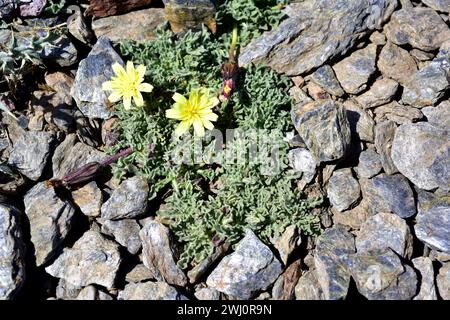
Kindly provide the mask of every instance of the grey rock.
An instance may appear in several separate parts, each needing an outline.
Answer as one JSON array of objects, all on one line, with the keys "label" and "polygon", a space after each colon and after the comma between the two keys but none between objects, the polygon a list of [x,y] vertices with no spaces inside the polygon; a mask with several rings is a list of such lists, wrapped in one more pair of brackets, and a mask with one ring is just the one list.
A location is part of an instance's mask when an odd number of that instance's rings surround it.
[{"label": "grey rock", "polygon": [[68,234],[72,226],[73,219],[75,214],[75,209],[69,201],[60,199],[53,188],[46,188],[44,182],[41,182],[28,191],[24,197],[25,212],[28,218],[30,224],[31,238],[34,248],[37,266],[41,266],[50,260],[58,250],[61,244]]},{"label": "grey rock", "polygon": [[367,87],[367,83],[371,76],[376,72],[377,45],[370,44],[365,48],[356,51],[333,66],[336,76],[341,85],[346,92],[352,94],[357,94],[366,89]]},{"label": "grey rock", "polygon": [[415,73],[411,79],[404,86],[404,90],[402,96],[402,101],[406,104],[419,108],[426,106],[434,105],[443,97],[450,87],[450,54],[446,57],[436,58],[430,63]]},{"label": "grey rock", "polygon": [[244,238],[237,245],[235,252],[223,258],[219,264],[208,277],[206,282],[208,286],[224,293],[243,299],[250,299],[257,291],[265,289],[275,281],[282,271],[282,265],[267,246],[260,241],[252,231],[247,230]]},{"label": "grey rock", "polygon": [[363,141],[370,142],[374,142],[374,134],[375,122],[369,113],[352,100],[347,100],[343,104],[347,112],[347,116],[350,126],[352,137],[357,138]]},{"label": "grey rock", "polygon": [[345,93],[340,85],[339,81],[337,80],[334,72],[332,68],[328,65],[324,65],[315,71],[310,77],[311,80],[322,88],[327,92],[335,96],[340,97],[344,95]]},{"label": "grey rock", "polygon": [[139,235],[141,228],[139,224],[134,220],[129,219],[117,220],[119,221],[105,220],[102,224],[101,232],[107,235],[113,236],[116,241],[121,245],[127,249],[133,255],[138,253],[142,246],[141,241]]},{"label": "grey rock", "polygon": [[325,300],[324,294],[319,283],[315,270],[309,270],[304,273],[300,278],[295,288],[295,294],[296,300]]},{"label": "grey rock", "polygon": [[382,249],[389,248],[393,250],[402,257],[409,258],[411,257],[413,250],[413,238],[409,227],[404,220],[395,214],[387,213],[379,213],[371,217],[370,217],[362,224],[360,229],[357,234],[356,243],[357,253],[370,251],[376,249]]},{"label": "grey rock", "polygon": [[318,167],[320,163],[314,156],[310,151],[304,148],[298,148],[288,151],[288,157],[290,165],[295,171],[302,172],[301,180],[303,185],[307,185],[313,180],[315,176],[317,171],[317,167]]},{"label": "grey rock", "polygon": [[155,277],[154,273],[143,264],[137,264],[131,271],[126,274],[125,280],[130,283],[131,282],[136,282],[134,283],[143,282],[147,280],[151,280],[155,279]]},{"label": "grey rock", "polygon": [[72,284],[68,282],[63,279],[59,279],[58,284],[55,291],[56,297],[57,299],[64,300],[75,300],[79,294],[82,289],[81,287],[72,285]]},{"label": "grey rock", "polygon": [[189,279],[190,283],[195,283],[208,271],[210,267],[214,264],[226,254],[230,247],[229,243],[225,242],[225,243],[216,248],[214,253],[210,255],[192,268],[187,274]]},{"label": "grey rock", "polygon": [[440,297],[445,300],[450,300],[450,263],[446,263],[440,268],[439,273],[436,278],[436,281]]},{"label": "grey rock", "polygon": [[356,101],[364,108],[373,108],[390,102],[396,93],[398,88],[398,84],[395,80],[387,79],[382,78],[384,79],[377,80],[368,91],[357,97],[356,96]]},{"label": "grey rock", "polygon": [[446,129],[450,128],[450,101],[444,101],[435,107],[426,107],[421,110],[427,119],[428,122],[433,125],[441,128]]},{"label": "grey rock", "polygon": [[116,243],[103,237],[99,232],[93,231],[86,231],[83,235],[71,248],[66,248],[60,256],[55,260],[53,264],[45,268],[48,273],[55,277],[64,279],[74,286],[83,287],[92,284],[97,284],[109,288],[113,288],[115,281],[117,272],[121,262],[119,247]]},{"label": "grey rock", "polygon": [[73,129],[75,121],[74,114],[74,110],[72,107],[64,106],[58,106],[53,110],[52,119],[53,119],[53,123],[62,131],[67,133],[73,131],[72,128]]},{"label": "grey rock", "polygon": [[442,43],[450,38],[450,33],[447,25],[435,11],[429,8],[417,8],[404,8],[393,13],[390,21],[386,27],[386,37],[392,42],[398,45],[404,45],[408,44],[415,48],[426,51],[438,50]]},{"label": "grey rock", "polygon": [[145,213],[147,208],[149,187],[147,182],[143,177],[136,176],[123,181],[120,185],[112,194],[110,198],[102,205],[101,210],[103,219],[108,219],[112,220],[128,218],[134,218]]},{"label": "grey rock", "polygon": [[44,60],[50,61],[56,64],[61,67],[68,67],[73,65],[77,62],[78,58],[78,52],[76,48],[69,38],[65,35],[61,35],[57,40],[53,41],[52,46],[47,46],[44,50],[41,55]]},{"label": "grey rock", "polygon": [[22,174],[35,181],[39,179],[43,172],[52,151],[52,143],[54,140],[54,135],[47,132],[34,132],[29,131],[20,137],[14,144],[14,146],[9,158],[8,163],[19,170]]},{"label": "grey rock", "polygon": [[74,202],[79,208],[83,214],[89,217],[96,217],[100,215],[100,211],[103,200],[102,192],[95,181],[92,181],[80,188],[72,192],[72,198]]},{"label": "grey rock", "polygon": [[356,41],[371,31],[380,27],[390,16],[397,5],[397,0],[369,1],[344,0],[330,1],[309,0],[301,3],[289,5],[289,18],[283,21],[278,28],[265,33],[260,37],[255,39],[246,47],[242,51],[239,58],[239,64],[243,65],[253,62],[263,62],[275,69],[276,71],[290,75],[301,75],[321,66],[330,60],[341,56],[348,52],[356,43]]},{"label": "grey rock", "polygon": [[42,11],[47,3],[47,0],[30,0],[28,1],[19,1],[20,3],[19,8],[21,17],[34,17],[39,15]]},{"label": "grey rock", "polygon": [[373,215],[381,212],[391,212],[402,218],[407,218],[416,214],[416,207],[413,192],[406,178],[399,174],[391,175],[381,174],[370,179],[360,179],[360,182],[363,196],[369,205],[368,209]]},{"label": "grey rock", "polygon": [[61,144],[56,149],[52,158],[53,176],[56,177],[60,177],[90,162],[100,162],[106,158],[106,154],[81,142],[77,142],[77,138],[75,134],[69,134]]},{"label": "grey rock", "polygon": [[415,74],[417,70],[417,66],[414,58],[410,55],[408,51],[390,42],[388,42],[383,48],[380,53],[379,58],[377,64],[378,68],[385,77],[391,78],[397,81],[403,85],[404,84],[410,81],[411,77]]},{"label": "grey rock", "polygon": [[377,152],[381,155],[382,164],[384,171],[388,174],[393,174],[399,171],[398,170],[391,156],[391,152],[393,141],[397,128],[396,124],[392,121],[385,121],[376,124],[375,129],[375,144]]},{"label": "grey rock", "polygon": [[6,20],[12,18],[17,8],[18,2],[15,0],[0,0],[0,18]]},{"label": "grey rock", "polygon": [[420,0],[429,7],[437,11],[443,12],[450,13],[450,1],[448,0]]},{"label": "grey rock", "polygon": [[369,39],[370,41],[378,46],[384,46],[386,43],[386,39],[385,35],[381,33],[378,31],[374,31],[371,35]]},{"label": "grey rock", "polygon": [[378,107],[374,110],[375,116],[375,121],[378,122],[391,121],[397,124],[403,124],[416,122],[423,119],[424,117],[423,113],[418,109],[413,107],[401,105],[396,101],[391,102],[391,103]]},{"label": "grey rock", "polygon": [[108,294],[100,290],[94,286],[93,285],[89,285],[81,290],[76,298],[76,300],[87,300],[91,301],[98,300],[113,300],[113,298]]},{"label": "grey rock", "polygon": [[144,226],[140,232],[140,237],[142,242],[143,254],[143,262],[146,267],[157,272],[156,276],[157,280],[167,282],[174,285],[183,286],[187,284],[187,278],[181,269],[176,265],[176,253],[174,249],[171,236],[168,228],[156,221],[151,221]]},{"label": "grey rock", "polygon": [[22,236],[22,231],[20,227],[20,212],[13,206],[2,202],[0,204],[0,300],[6,300],[13,299],[22,287],[25,281],[25,247]]},{"label": "grey rock", "polygon": [[112,115],[111,111],[107,106],[107,95],[102,89],[103,82],[108,81],[114,74],[112,66],[115,62],[123,64],[122,59],[112,47],[107,37],[100,37],[87,58],[82,60],[79,65],[74,85],[72,88],[71,93],[76,102],[78,107],[85,116],[92,118],[108,119]]},{"label": "grey rock", "polygon": [[438,261],[442,263],[449,262],[450,262],[450,254],[449,254],[435,250],[431,250],[429,256],[430,259],[434,261]]},{"label": "grey rock", "polygon": [[324,100],[303,106],[295,112],[294,123],[295,127],[309,149],[315,157],[322,161],[331,161],[340,159],[345,155],[350,145],[351,137],[350,126],[347,117],[345,108],[340,103],[330,100]]},{"label": "grey rock", "polygon": [[378,249],[367,252],[357,253],[350,261],[350,268],[359,292],[370,300],[409,300],[416,295],[418,283],[417,275],[413,268],[403,264],[398,256],[390,249]]},{"label": "grey rock", "polygon": [[278,251],[282,262],[286,265],[292,252],[301,244],[301,237],[298,228],[294,225],[289,225],[285,230],[279,238],[274,241],[274,246]]},{"label": "grey rock", "polygon": [[131,283],[126,285],[123,291],[120,291],[118,295],[118,300],[188,300],[185,296],[181,294],[173,287],[163,282],[147,282],[143,283]]},{"label": "grey rock", "polygon": [[417,296],[414,297],[413,300],[437,300],[437,296],[435,282],[435,277],[433,265],[431,260],[427,257],[419,257],[411,260],[415,269],[419,271],[421,281],[420,286],[420,290]]},{"label": "grey rock", "polygon": [[203,288],[201,288],[194,293],[195,297],[199,300],[220,300],[220,292],[214,289],[207,287]]},{"label": "grey rock", "polygon": [[316,250],[314,256],[314,260],[318,282],[323,292],[324,299],[329,300],[339,300],[346,298],[350,282],[350,274],[347,268],[349,256],[355,253],[355,241],[353,235],[348,232],[345,228],[337,226],[330,229],[326,229],[324,233],[317,239]]},{"label": "grey rock", "polygon": [[167,21],[164,12],[164,8],[150,8],[119,15],[115,15],[99,19],[95,19],[92,23],[92,29],[97,37],[105,36],[115,43],[125,40],[144,41],[155,39],[155,31],[158,26],[159,25]]},{"label": "grey rock", "polygon": [[445,190],[449,190],[450,172],[450,133],[447,129],[443,129],[435,127],[428,123],[420,122],[412,124],[405,124],[398,127],[393,141],[391,154],[393,162],[400,172],[419,188],[426,190],[431,190],[439,187]]},{"label": "grey rock", "polygon": [[432,60],[435,56],[436,55],[431,52],[427,52],[417,49],[412,49],[410,52],[411,55],[420,62]]},{"label": "grey rock", "polygon": [[339,211],[343,211],[349,208],[359,200],[361,192],[359,184],[357,180],[353,177],[352,171],[349,167],[344,169],[341,169],[334,172],[329,181],[327,189],[327,195],[329,199],[331,204],[336,207]]},{"label": "grey rock", "polygon": [[414,227],[417,238],[431,248],[450,254],[450,233],[448,232],[448,228],[450,221],[450,196],[442,196],[430,194],[420,191],[418,199],[419,203],[418,208],[418,214],[416,218],[416,224]]},{"label": "grey rock", "polygon": [[363,198],[359,204],[355,207],[346,211],[342,212],[338,211],[335,207],[331,207],[332,218],[335,225],[345,226],[351,229],[359,230],[361,226],[367,219],[370,215],[369,208],[369,202]]},{"label": "grey rock", "polygon": [[362,178],[371,178],[381,172],[382,167],[381,156],[372,148],[360,152],[358,166],[354,168],[358,176]]}]

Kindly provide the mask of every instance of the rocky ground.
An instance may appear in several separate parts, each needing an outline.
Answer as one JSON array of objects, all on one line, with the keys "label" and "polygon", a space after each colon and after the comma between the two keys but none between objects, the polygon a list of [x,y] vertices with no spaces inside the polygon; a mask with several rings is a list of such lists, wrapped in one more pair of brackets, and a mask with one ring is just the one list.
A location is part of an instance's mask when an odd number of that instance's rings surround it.
[{"label": "rocky ground", "polygon": [[[97,19],[89,32],[73,25],[70,33],[83,41],[94,34],[98,39],[88,53],[78,52],[67,38],[63,50],[54,55],[57,71],[47,73],[44,86],[31,92],[27,112],[18,113],[18,122],[3,112],[0,140],[1,165],[0,176],[0,299],[22,298],[111,300],[116,299],[371,299],[433,300],[450,298],[450,65],[449,0],[379,0],[350,0],[342,1],[306,0],[286,7],[287,17],[278,28],[263,34],[240,51],[239,64],[261,62],[291,77],[295,85],[290,91],[297,104],[291,116],[298,134],[292,139],[291,166],[304,174],[297,187],[324,189],[329,202],[328,214],[322,216],[323,234],[316,239],[304,237],[295,227],[288,227],[282,236],[271,244],[264,243],[250,230],[233,250],[224,244],[211,256],[186,273],[176,266],[177,249],[168,228],[148,215],[148,183],[138,175],[119,182],[107,174],[68,194],[61,194],[45,185],[47,178],[58,177],[88,162],[104,160],[107,156],[102,148],[111,126],[109,109],[105,107],[101,83],[106,80],[103,68],[121,59],[111,44],[124,39],[152,39],[155,26],[164,21],[164,8],[135,10],[126,14]],[[2,16],[6,15],[8,1],[0,0]]]}]

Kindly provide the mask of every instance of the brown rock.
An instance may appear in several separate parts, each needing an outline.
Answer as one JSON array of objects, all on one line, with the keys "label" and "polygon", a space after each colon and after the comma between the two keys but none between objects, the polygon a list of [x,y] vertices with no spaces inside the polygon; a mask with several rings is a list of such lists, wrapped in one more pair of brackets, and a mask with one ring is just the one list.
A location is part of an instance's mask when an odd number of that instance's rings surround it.
[{"label": "brown rock", "polygon": [[391,158],[391,153],[392,143],[395,135],[396,127],[395,123],[391,121],[386,121],[377,124],[375,128],[375,144],[377,152],[381,155],[383,167],[385,172],[390,175],[399,171],[394,164]]},{"label": "brown rock", "polygon": [[83,214],[90,217],[96,217],[100,215],[100,210],[103,200],[103,196],[101,191],[98,187],[95,181],[93,181],[78,189],[72,192],[72,197],[75,203],[80,209]]},{"label": "brown rock", "polygon": [[380,54],[377,65],[382,74],[386,77],[392,78],[402,84],[407,83],[417,70],[417,66],[415,62],[413,57],[407,51],[396,45],[388,42],[383,48]]},{"label": "brown rock", "polygon": [[391,102],[391,103],[378,107],[374,109],[375,117],[375,122],[381,122],[385,120],[389,120],[394,122],[399,125],[402,124],[416,122],[423,119],[424,115],[419,109],[412,107],[402,105],[395,101]]},{"label": "brown rock", "polygon": [[89,16],[100,17],[104,17],[119,14],[125,13],[133,10],[150,4],[153,0],[90,0],[90,5],[86,11],[85,14]]},{"label": "brown rock", "polygon": [[385,104],[391,101],[397,91],[398,87],[398,83],[396,81],[389,79],[382,79],[375,82],[369,90],[356,98],[359,104],[365,109],[372,108]]}]

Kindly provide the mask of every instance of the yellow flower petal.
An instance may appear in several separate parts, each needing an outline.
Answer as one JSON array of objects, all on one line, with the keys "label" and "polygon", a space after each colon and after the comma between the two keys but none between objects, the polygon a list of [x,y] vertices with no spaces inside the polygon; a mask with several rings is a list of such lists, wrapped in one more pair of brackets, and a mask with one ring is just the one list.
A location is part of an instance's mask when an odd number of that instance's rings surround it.
[{"label": "yellow flower petal", "polygon": [[209,114],[202,115],[202,118],[206,119],[210,121],[217,121],[218,117],[218,115],[214,113],[207,113]]},{"label": "yellow flower petal", "polygon": [[175,108],[170,109],[166,110],[166,117],[168,118],[180,120],[183,116],[181,111]]},{"label": "yellow flower petal", "polygon": [[103,83],[102,86],[102,90],[107,91],[109,90],[110,91],[114,90],[113,89],[113,82],[111,81],[107,81]]},{"label": "yellow flower petal", "polygon": [[120,101],[122,97],[119,93],[115,92],[114,92],[109,95],[108,100],[112,103],[114,103]]},{"label": "yellow flower petal", "polygon": [[197,136],[202,137],[205,135],[205,131],[203,126],[203,122],[201,120],[197,120],[193,122],[194,130]]},{"label": "yellow flower petal", "polygon": [[202,119],[202,123],[205,128],[209,130],[211,130],[215,127],[214,126],[210,121],[206,119]]},{"label": "yellow flower petal", "polygon": [[140,80],[141,80],[141,82],[143,81],[145,76],[146,68],[144,65],[139,65],[136,69],[136,71]]},{"label": "yellow flower petal", "polygon": [[112,68],[114,72],[118,77],[122,77],[126,75],[126,72],[122,65],[117,62],[115,62],[112,66]]},{"label": "yellow flower petal", "polygon": [[142,94],[138,91],[134,96],[133,94],[133,99],[136,105],[137,106],[139,107],[144,105],[144,102]]},{"label": "yellow flower petal", "polygon": [[138,86],[138,90],[142,92],[152,92],[153,88],[154,88],[151,84],[147,83],[142,83]]},{"label": "yellow flower petal", "polygon": [[127,110],[131,109],[131,96],[125,96],[123,101],[124,107]]},{"label": "yellow flower petal", "polygon": [[175,131],[175,134],[178,136],[180,136],[187,132],[191,124],[189,121],[182,121],[177,127]]},{"label": "yellow flower petal", "polygon": [[181,104],[183,104],[187,103],[188,100],[182,95],[178,93],[175,93],[173,96],[173,100]]},{"label": "yellow flower petal", "polygon": [[126,70],[127,76],[128,76],[130,80],[134,80],[136,74],[133,62],[132,61],[128,61],[126,65]]}]

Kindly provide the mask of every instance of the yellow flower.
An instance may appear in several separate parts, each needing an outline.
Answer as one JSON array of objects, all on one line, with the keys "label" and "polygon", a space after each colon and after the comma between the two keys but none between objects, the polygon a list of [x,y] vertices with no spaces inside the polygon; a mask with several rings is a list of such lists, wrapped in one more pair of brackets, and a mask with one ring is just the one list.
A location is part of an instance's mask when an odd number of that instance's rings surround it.
[{"label": "yellow flower", "polygon": [[172,95],[175,102],[172,108],[166,111],[166,117],[177,120],[181,120],[181,122],[175,130],[175,133],[178,137],[188,131],[191,126],[193,126],[196,135],[202,137],[206,134],[204,128],[211,130],[215,127],[214,126],[211,121],[216,121],[218,117],[212,110],[219,102],[218,98],[209,96],[209,90],[205,89],[195,89],[190,92],[189,99],[178,93]]},{"label": "yellow flower", "polygon": [[116,76],[111,77],[111,80],[103,83],[102,89],[106,91],[113,91],[108,98],[111,103],[117,102],[123,99],[125,109],[130,109],[132,98],[136,106],[144,106],[144,101],[140,92],[150,92],[154,89],[152,85],[143,82],[146,69],[145,65],[140,65],[135,68],[133,62],[128,61],[125,69],[117,62],[112,65],[112,68]]}]

